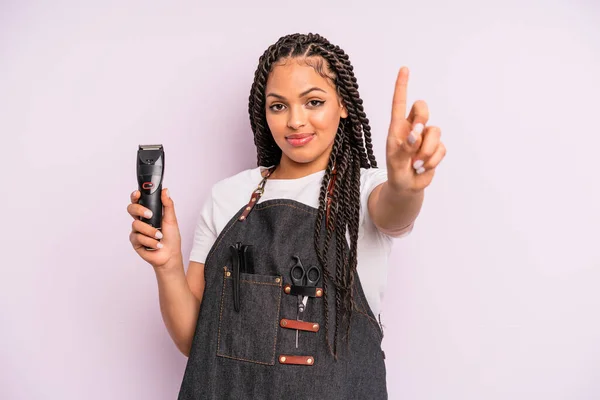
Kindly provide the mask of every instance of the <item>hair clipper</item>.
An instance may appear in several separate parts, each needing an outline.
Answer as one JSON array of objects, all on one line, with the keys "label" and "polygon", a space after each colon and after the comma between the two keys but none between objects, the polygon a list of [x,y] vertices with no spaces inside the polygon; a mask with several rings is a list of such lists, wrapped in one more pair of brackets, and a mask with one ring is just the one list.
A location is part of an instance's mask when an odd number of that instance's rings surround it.
[{"label": "hair clipper", "polygon": [[162,213],[163,209],[161,197],[163,176],[164,174],[164,149],[162,144],[155,145],[139,145],[137,157],[137,170],[138,188],[142,194],[138,203],[152,211],[152,217],[148,219],[141,217],[141,220],[160,230],[162,221]]}]

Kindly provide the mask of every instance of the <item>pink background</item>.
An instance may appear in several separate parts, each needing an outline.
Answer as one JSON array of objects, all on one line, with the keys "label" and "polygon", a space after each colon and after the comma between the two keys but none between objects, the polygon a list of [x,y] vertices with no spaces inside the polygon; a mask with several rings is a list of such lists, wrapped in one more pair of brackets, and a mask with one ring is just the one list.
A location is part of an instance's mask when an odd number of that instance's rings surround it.
[{"label": "pink background", "polygon": [[135,155],[139,143],[164,143],[166,151],[166,181],[175,201],[183,237],[185,258],[189,255],[195,219],[212,183],[255,164],[255,152],[247,115],[247,100],[258,56],[281,35],[297,31],[322,33],[350,53],[373,131],[377,157],[382,166],[394,79],[400,65],[411,67],[410,100],[425,99],[431,108],[431,123],[441,126],[449,152],[427,194],[423,212],[411,237],[395,243],[383,316],[390,399],[596,399],[600,397],[600,318],[598,231],[600,224],[597,153],[600,145],[597,122],[600,61],[600,10],[595,1],[412,2],[386,8],[373,1],[311,2],[227,2],[227,8],[208,7],[199,1],[161,2],[131,0],[86,2],[71,0],[46,2],[0,1],[0,116],[3,224],[0,235],[0,399],[174,399],[187,361],[176,349],[161,321],[154,272],[132,250],[128,241],[131,220],[126,211],[129,193],[136,188]]}]

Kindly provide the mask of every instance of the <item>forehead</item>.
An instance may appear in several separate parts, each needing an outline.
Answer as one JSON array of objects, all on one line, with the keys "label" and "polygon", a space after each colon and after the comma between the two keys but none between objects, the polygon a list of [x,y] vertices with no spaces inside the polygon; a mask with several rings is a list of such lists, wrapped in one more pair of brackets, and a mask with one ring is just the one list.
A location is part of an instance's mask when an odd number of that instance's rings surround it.
[{"label": "forehead", "polygon": [[322,73],[332,76],[325,62],[321,59],[311,58],[313,59],[301,59],[295,58],[280,61],[275,64],[270,72],[267,80],[266,91],[270,91],[282,94],[287,93],[299,93],[310,87],[316,86],[326,90],[335,89],[334,85],[331,78],[326,78],[317,72],[316,68],[319,62],[322,62]]}]

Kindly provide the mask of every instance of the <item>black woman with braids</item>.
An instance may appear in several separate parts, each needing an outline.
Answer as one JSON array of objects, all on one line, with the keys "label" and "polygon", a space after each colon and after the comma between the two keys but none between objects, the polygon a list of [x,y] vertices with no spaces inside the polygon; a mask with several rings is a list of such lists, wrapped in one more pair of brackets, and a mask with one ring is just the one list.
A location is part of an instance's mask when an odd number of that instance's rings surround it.
[{"label": "black woman with braids", "polygon": [[446,152],[437,127],[428,126],[428,106],[423,100],[414,103],[407,114],[406,96],[409,70],[401,67],[396,82],[386,146],[385,168],[380,168],[373,153],[371,131],[348,55],[340,48],[317,34],[293,34],[281,38],[260,56],[249,98],[249,116],[257,151],[257,166],[215,183],[199,217],[187,274],[184,270],[180,237],[173,202],[165,188],[162,194],[164,209],[162,233],[139,220],[147,210],[138,203],[139,193],[134,191],[128,210],[134,219],[130,240],[137,253],[154,267],[158,282],[161,309],[167,329],[180,351],[189,357],[178,399],[314,399],[387,399],[385,363],[381,345],[383,333],[379,320],[380,302],[386,285],[387,259],[393,240],[410,233],[421,208],[424,194]]}]

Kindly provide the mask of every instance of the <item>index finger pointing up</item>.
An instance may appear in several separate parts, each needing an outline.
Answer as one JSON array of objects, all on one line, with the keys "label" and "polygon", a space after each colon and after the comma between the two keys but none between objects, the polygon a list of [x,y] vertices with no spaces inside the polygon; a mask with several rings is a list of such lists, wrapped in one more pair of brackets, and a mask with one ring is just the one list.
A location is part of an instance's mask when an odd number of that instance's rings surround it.
[{"label": "index finger pointing up", "polygon": [[400,121],[405,120],[406,116],[407,92],[407,87],[409,75],[409,71],[407,67],[402,67],[399,71],[395,85],[395,89],[393,97],[391,123],[392,127],[399,127]]}]

